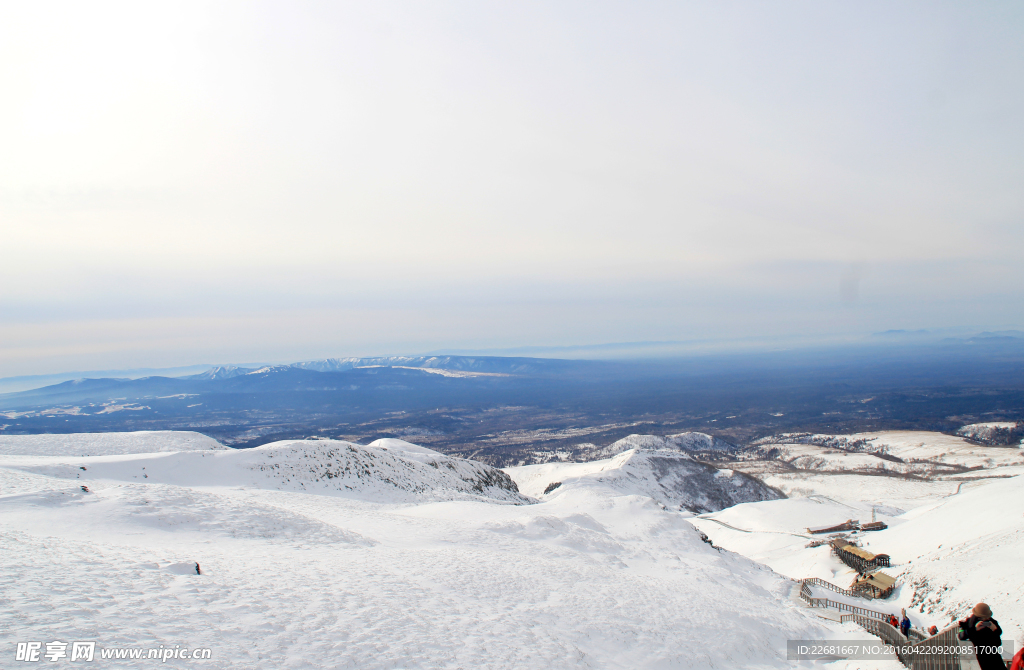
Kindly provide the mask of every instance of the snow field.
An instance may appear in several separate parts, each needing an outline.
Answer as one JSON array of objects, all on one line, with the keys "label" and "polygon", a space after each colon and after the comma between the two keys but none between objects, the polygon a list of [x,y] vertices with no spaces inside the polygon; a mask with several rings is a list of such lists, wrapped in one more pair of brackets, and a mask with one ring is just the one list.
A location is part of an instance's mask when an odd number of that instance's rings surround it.
[{"label": "snow field", "polygon": [[[279,443],[257,450],[79,458],[33,456],[0,458],[0,591],[0,624],[11,640],[96,640],[100,646],[179,644],[214,649],[213,659],[188,666],[233,668],[792,668],[785,658],[786,639],[864,638],[857,628],[819,619],[788,600],[791,583],[748,558],[709,547],[682,515],[647,496],[602,486],[571,486],[535,505],[504,488],[482,464],[448,462],[429,450],[396,441],[367,446],[317,442]],[[363,468],[361,478],[336,472],[340,456]],[[118,667],[152,667],[148,661],[119,661]],[[204,575],[188,574],[187,567],[198,560]]]},{"label": "snow field", "polygon": [[182,431],[140,431],[134,432],[51,434],[29,435],[0,435],[0,455],[79,456],[92,456],[204,450],[225,450],[229,448],[201,433]]},{"label": "snow field", "polygon": [[[897,474],[942,474],[943,466],[963,468],[994,468],[1024,465],[1024,453],[1017,447],[982,446],[969,442],[962,437],[924,431],[887,431],[834,436],[812,436],[820,441],[834,442],[836,446],[821,446],[817,444],[781,442],[770,444],[781,452],[780,459],[802,469],[826,471],[874,471]],[[902,463],[878,457],[875,453],[897,457]]]},{"label": "snow field", "polygon": [[333,440],[279,441],[248,450],[190,451],[81,458],[14,456],[0,457],[0,464],[24,471],[67,479],[91,479],[186,486],[240,486],[255,488],[318,492],[329,495],[347,495],[387,502],[433,499],[468,499],[483,498],[521,504],[532,501],[518,493],[512,480],[500,470],[472,461],[447,456],[400,440],[380,440],[368,446]]}]

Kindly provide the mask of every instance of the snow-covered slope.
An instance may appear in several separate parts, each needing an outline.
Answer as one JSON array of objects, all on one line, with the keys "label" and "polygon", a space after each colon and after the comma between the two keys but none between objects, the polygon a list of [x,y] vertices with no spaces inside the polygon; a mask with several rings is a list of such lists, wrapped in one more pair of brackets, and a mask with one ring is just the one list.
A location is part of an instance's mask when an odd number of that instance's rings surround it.
[{"label": "snow-covered slope", "polygon": [[982,444],[999,445],[1021,444],[1024,437],[1024,427],[1015,422],[990,422],[966,425],[957,430],[957,435]]},{"label": "snow-covered slope", "polygon": [[[970,481],[957,484],[944,496],[922,486],[929,483],[878,477],[861,477],[866,484],[873,480],[888,480],[892,487],[905,486],[898,494],[909,510],[893,507],[892,498],[871,487],[860,488],[852,478],[844,488],[833,487],[832,498],[820,495],[740,505],[690,520],[717,544],[765,564],[793,578],[818,577],[847,588],[856,574],[831,554],[827,546],[809,546],[814,538],[806,533],[807,526],[825,525],[851,519],[870,521],[872,512],[889,526],[887,530],[853,534],[869,552],[890,554],[893,565],[883,571],[900,579],[892,598],[859,605],[894,613],[906,607],[914,626],[947,625],[953,618],[964,617],[976,601],[989,602],[1006,633],[1003,640],[1016,640],[1024,628],[1024,564],[1019,558],[1024,548],[1024,477]],[[911,498],[915,490],[921,495],[915,503]]]},{"label": "snow-covered slope", "polygon": [[975,484],[937,503],[908,512],[887,530],[871,535],[869,548],[878,552],[882,546],[900,559],[900,567],[891,572],[901,575],[906,583],[904,591],[912,606],[939,620],[960,615],[980,600],[986,601],[1014,640],[1024,627],[1024,562],[1020,559],[1024,550],[1024,476]]},{"label": "snow-covered slope", "polygon": [[[23,640],[94,640],[99,650],[116,646],[212,648],[213,658],[188,667],[233,668],[467,668],[496,669],[792,668],[785,657],[786,639],[847,639],[861,637],[851,625],[820,620],[787,599],[791,583],[744,557],[710,548],[683,516],[647,497],[606,485],[572,487],[533,506],[501,504],[473,488],[512,500],[516,494],[479,478],[488,471],[400,441],[382,441],[364,447],[336,441],[278,443],[253,450],[100,457],[0,457],[0,627]],[[95,667],[152,668],[152,661],[139,660]],[[439,494],[416,490],[428,480],[446,488]],[[460,499],[436,503],[456,491]],[[198,561],[204,574],[190,571]]]},{"label": "snow-covered slope", "polygon": [[123,482],[141,482],[182,486],[239,486],[353,496],[369,500],[400,502],[431,500],[484,499],[522,504],[533,502],[518,493],[515,483],[502,471],[474,461],[450,457],[400,440],[388,439],[367,446],[332,440],[305,440],[274,442],[254,449],[142,454],[127,457],[77,458],[0,458],[0,463],[28,472],[66,479],[92,479]]},{"label": "snow-covered slope", "polygon": [[777,492],[751,477],[729,470],[723,470],[695,461],[685,453],[664,449],[655,450],[634,448],[608,459],[579,463],[550,463],[506,469],[525,494],[539,498],[561,494],[567,490],[579,488],[607,489],[614,492],[648,496],[670,508],[699,512],[717,510],[742,502],[780,498]]},{"label": "snow-covered slope", "polygon": [[27,435],[0,435],[0,455],[91,456],[205,450],[223,450],[229,448],[201,433],[182,431],[142,431],[134,432],[51,434]]}]

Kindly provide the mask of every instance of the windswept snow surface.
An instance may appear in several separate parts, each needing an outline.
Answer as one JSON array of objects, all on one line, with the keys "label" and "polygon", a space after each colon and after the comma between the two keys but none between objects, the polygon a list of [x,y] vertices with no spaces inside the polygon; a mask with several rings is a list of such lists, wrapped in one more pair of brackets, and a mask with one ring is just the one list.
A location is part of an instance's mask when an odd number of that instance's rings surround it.
[{"label": "windswept snow surface", "polygon": [[[763,566],[705,544],[683,514],[665,508],[651,497],[611,486],[571,486],[537,504],[515,505],[523,496],[480,479],[487,466],[454,460],[395,439],[364,446],[323,441],[278,443],[254,450],[95,457],[0,456],[0,625],[8,634],[2,653],[13,659],[15,641],[95,640],[98,647],[178,645],[213,648],[210,661],[166,662],[168,666],[226,668],[793,668],[785,658],[786,639],[864,639],[854,627],[817,618],[788,599],[791,584]],[[152,667],[152,661],[117,661],[116,667]],[[199,561],[203,575],[188,570]]]},{"label": "windswept snow surface", "polygon": [[92,456],[206,450],[225,450],[229,448],[201,433],[181,431],[141,431],[133,432],[50,434],[24,435],[0,435],[0,455],[83,456]]},{"label": "windswept snow surface", "polygon": [[520,504],[533,502],[519,493],[513,480],[502,471],[474,461],[448,457],[434,451],[396,439],[377,440],[369,446],[334,440],[303,440],[274,442],[254,449],[141,454],[124,457],[111,456],[92,459],[8,457],[6,464],[22,471],[69,479],[92,479],[186,486],[240,486],[249,488],[306,491],[329,495],[344,495],[384,502],[405,502],[430,500],[483,499]]},{"label": "windswept snow surface", "polygon": [[622,493],[635,493],[647,496],[672,509],[699,512],[718,510],[743,502],[781,498],[780,494],[752,477],[697,462],[687,454],[672,450],[660,449],[655,450],[634,448],[608,459],[579,463],[565,463],[555,462],[507,469],[524,493],[538,498],[558,495],[569,489],[594,489]]}]

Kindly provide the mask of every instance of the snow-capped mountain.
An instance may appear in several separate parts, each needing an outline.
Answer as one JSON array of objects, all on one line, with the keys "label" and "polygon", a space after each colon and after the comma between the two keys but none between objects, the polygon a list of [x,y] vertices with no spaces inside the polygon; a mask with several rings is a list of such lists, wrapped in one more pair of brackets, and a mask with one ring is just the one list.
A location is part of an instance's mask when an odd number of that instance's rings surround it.
[{"label": "snow-capped mountain", "polygon": [[605,447],[600,447],[596,445],[580,445],[588,447],[581,454],[587,460],[596,460],[610,457],[631,449],[662,450],[675,450],[685,452],[725,452],[736,450],[736,446],[720,438],[699,432],[686,432],[677,434],[662,436],[639,434],[633,434],[619,440]]},{"label": "snow-capped mountain", "polygon": [[247,374],[253,370],[252,368],[246,368],[235,366],[217,366],[203,372],[183,377],[181,379],[211,380],[232,378],[240,375]]},{"label": "snow-capped mountain", "polygon": [[252,488],[314,492],[319,494],[352,496],[385,502],[482,499],[520,504],[534,502],[519,493],[514,481],[502,471],[474,461],[450,457],[400,440],[386,439],[366,445],[330,440],[301,440],[276,442],[247,450],[189,451],[136,455],[126,459],[68,459],[52,458],[22,461],[17,464],[19,470],[54,477],[80,480],[87,471],[89,479],[185,486],[243,486]]},{"label": "snow-capped mountain", "polygon": [[729,470],[724,470],[696,461],[686,453],[668,449],[633,448],[607,459],[580,463],[550,463],[506,469],[525,494],[540,498],[561,494],[574,489],[607,489],[616,493],[650,497],[669,508],[697,513],[720,510],[738,503],[779,499],[781,494],[749,476]]},{"label": "snow-capped mountain", "polygon": [[492,374],[532,374],[579,366],[581,362],[572,362],[550,359],[479,356],[447,356],[395,356],[348,358],[335,358],[295,363],[291,367],[322,372],[338,372],[364,367],[397,367],[435,369]]}]

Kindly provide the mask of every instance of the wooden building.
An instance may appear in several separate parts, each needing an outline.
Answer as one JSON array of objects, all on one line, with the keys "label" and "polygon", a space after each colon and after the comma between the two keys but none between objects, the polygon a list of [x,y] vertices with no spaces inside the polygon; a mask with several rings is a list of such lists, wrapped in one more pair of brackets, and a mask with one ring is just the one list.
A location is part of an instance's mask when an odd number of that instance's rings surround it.
[{"label": "wooden building", "polygon": [[887,598],[892,592],[896,583],[896,579],[888,574],[881,572],[874,572],[857,578],[852,585],[852,590],[868,593],[874,598]]},{"label": "wooden building", "polygon": [[859,529],[859,521],[850,519],[842,523],[829,526],[813,527],[806,528],[809,534],[820,534],[837,532],[852,531]]},{"label": "wooden building", "polygon": [[873,554],[841,538],[836,538],[829,543],[833,554],[850,567],[861,573],[871,572],[880,567],[888,567],[891,561],[888,554]]}]

